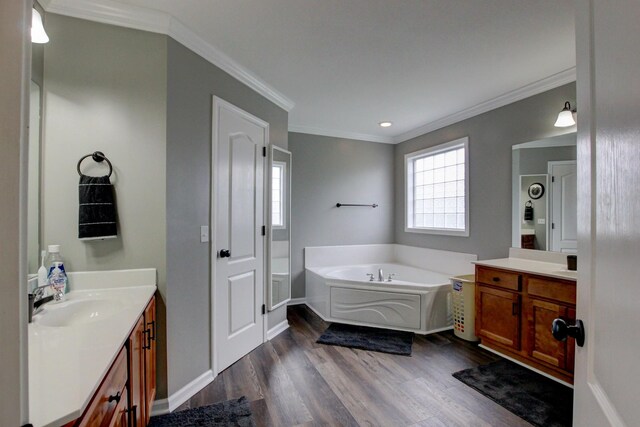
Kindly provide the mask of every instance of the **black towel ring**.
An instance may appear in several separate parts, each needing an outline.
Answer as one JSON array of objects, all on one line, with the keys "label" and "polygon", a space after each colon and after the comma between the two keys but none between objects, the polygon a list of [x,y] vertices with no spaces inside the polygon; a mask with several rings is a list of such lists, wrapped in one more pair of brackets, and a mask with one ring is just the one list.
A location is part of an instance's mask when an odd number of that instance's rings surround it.
[{"label": "black towel ring", "polygon": [[95,152],[86,155],[81,158],[78,162],[77,167],[77,171],[80,176],[82,176],[81,169],[80,171],[80,166],[83,160],[89,157],[93,157],[92,158],[95,162],[100,163],[103,161],[106,161],[109,167],[109,170],[108,177],[110,177],[112,173],[113,169],[112,165],[108,158],[103,153],[99,151],[95,151]]}]

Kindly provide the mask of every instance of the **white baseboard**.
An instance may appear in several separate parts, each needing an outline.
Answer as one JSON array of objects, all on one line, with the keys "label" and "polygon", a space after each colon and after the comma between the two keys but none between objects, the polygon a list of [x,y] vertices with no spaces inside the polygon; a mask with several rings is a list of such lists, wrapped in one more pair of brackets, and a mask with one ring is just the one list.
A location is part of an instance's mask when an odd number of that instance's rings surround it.
[{"label": "white baseboard", "polygon": [[292,298],[287,304],[288,306],[305,304],[306,302],[306,298],[304,297],[300,298]]},{"label": "white baseboard", "polygon": [[267,340],[271,340],[272,339],[289,328],[289,324],[287,320],[286,319],[267,331]]},{"label": "white baseboard", "polygon": [[215,379],[212,369],[207,371],[167,398],[155,400],[152,409],[151,416],[162,415],[172,412],[205,387]]}]

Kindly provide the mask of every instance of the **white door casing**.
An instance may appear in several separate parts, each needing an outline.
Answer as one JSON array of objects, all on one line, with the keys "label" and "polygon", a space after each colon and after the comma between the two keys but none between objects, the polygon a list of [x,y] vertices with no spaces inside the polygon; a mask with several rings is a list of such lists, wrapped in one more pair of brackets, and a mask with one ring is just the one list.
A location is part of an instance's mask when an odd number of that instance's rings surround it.
[{"label": "white door casing", "polygon": [[[262,149],[268,144],[269,124],[221,99],[213,96],[212,193],[212,225],[214,232],[212,243],[212,346],[212,366],[214,373],[218,373],[264,342],[265,317],[262,312],[265,295],[265,239],[262,235],[262,227],[265,223],[265,160]],[[228,250],[231,256],[221,257],[221,250]]]},{"label": "white door casing", "polygon": [[548,162],[548,171],[552,181],[549,200],[551,217],[549,222],[550,250],[556,252],[577,253],[577,172],[576,161],[554,161]]},{"label": "white door casing", "polygon": [[574,426],[636,426],[640,417],[638,398],[640,391],[640,364],[637,357],[640,352],[640,289],[638,285],[640,242],[640,198],[637,191],[640,178],[640,81],[637,74],[640,69],[640,32],[638,26],[640,3],[636,0],[618,0],[603,2],[592,0],[576,0],[576,10],[578,157],[578,261],[577,316],[583,320],[586,328],[585,347],[577,347],[574,396]]}]

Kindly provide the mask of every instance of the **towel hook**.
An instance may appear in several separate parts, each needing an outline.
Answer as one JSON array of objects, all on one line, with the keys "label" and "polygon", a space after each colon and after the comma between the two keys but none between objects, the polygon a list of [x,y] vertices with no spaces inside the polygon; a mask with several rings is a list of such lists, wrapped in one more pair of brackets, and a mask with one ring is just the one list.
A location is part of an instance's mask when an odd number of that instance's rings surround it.
[{"label": "towel hook", "polygon": [[100,163],[103,161],[106,161],[109,167],[109,170],[108,177],[110,177],[112,173],[113,169],[112,165],[108,158],[104,155],[104,153],[100,151],[96,151],[94,152],[86,155],[81,158],[78,162],[77,167],[77,171],[80,176],[82,176],[81,169],[80,171],[80,166],[83,160],[89,157],[93,157],[92,158],[95,162]]}]

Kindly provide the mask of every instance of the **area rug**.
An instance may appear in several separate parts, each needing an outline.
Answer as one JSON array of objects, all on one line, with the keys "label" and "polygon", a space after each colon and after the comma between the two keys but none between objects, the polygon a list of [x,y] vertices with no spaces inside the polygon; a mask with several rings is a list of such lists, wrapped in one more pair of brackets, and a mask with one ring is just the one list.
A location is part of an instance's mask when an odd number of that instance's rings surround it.
[{"label": "area rug", "polygon": [[397,331],[377,328],[332,323],[324,332],[317,341],[317,343],[346,347],[392,354],[410,356],[412,351],[412,346],[414,334],[410,332]]},{"label": "area rug", "polygon": [[238,399],[221,402],[213,405],[195,408],[164,415],[151,417],[149,427],[229,427],[234,426],[247,427],[251,427],[255,426],[248,400],[244,396]]},{"label": "area rug", "polygon": [[451,374],[457,379],[468,385],[520,417],[536,426],[553,427],[572,426],[573,390],[570,388],[507,360],[500,360],[486,365],[460,371]]}]

